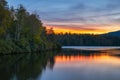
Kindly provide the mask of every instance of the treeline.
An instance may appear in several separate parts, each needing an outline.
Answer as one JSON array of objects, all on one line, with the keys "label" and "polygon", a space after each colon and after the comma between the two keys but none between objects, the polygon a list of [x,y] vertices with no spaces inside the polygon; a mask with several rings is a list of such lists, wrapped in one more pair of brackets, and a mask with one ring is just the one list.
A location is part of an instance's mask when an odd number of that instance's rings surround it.
[{"label": "treeline", "polygon": [[63,46],[120,46],[120,37],[109,36],[105,35],[100,35],[86,34],[76,34],[66,33],[64,34],[58,34],[54,35],[55,39],[58,39],[56,41],[62,45]]},{"label": "treeline", "polygon": [[53,42],[55,41],[51,41],[51,38],[50,40],[48,35],[47,37],[46,29],[47,28],[43,27],[42,23],[39,19],[39,16],[36,14],[31,14],[21,5],[16,9],[12,8],[14,7],[9,8],[7,4],[6,0],[0,0],[0,53],[5,52],[9,53],[10,52],[27,52],[38,51],[51,49],[55,49],[59,47],[58,45]]}]

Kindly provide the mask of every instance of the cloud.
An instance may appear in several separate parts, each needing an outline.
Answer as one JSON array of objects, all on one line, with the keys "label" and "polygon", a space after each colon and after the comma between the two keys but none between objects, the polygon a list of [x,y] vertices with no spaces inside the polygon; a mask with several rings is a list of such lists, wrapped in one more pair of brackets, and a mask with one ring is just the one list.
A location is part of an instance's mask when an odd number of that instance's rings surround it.
[{"label": "cloud", "polygon": [[73,9],[74,11],[77,10],[81,11],[86,9],[87,6],[83,3],[79,3],[74,5],[73,5],[69,8],[72,12]]},{"label": "cloud", "polygon": [[[61,25],[63,24],[59,25],[61,24],[57,25],[59,24],[48,24],[50,25],[45,25],[50,27],[57,28],[67,29],[80,30],[102,30],[104,28],[99,28],[102,26],[108,26],[106,25],[102,25],[98,24],[100,25],[94,24],[87,24],[89,25],[85,24],[84,25],[82,24],[77,25],[75,24],[69,24],[63,25],[65,24]],[[99,27],[98,27],[98,26],[99,26]]]},{"label": "cloud", "polygon": [[[101,29],[105,27],[107,29],[113,25],[114,24],[119,24],[120,20],[120,0],[18,0],[12,1],[14,0],[8,0],[9,4],[15,6],[17,6],[19,4],[23,4],[30,12],[35,11],[39,14],[42,20],[45,25],[58,26],[62,28],[64,27],[68,28],[81,29],[92,29],[90,30],[97,29],[95,28]],[[56,24],[53,24],[54,23]]]}]

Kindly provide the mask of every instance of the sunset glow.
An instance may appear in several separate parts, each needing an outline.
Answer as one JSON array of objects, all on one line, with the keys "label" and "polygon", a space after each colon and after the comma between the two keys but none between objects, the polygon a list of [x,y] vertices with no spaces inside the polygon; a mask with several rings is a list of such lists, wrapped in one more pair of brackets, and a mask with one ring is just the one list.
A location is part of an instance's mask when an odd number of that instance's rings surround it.
[{"label": "sunset glow", "polygon": [[102,28],[97,28],[97,26],[93,28],[95,29],[90,28],[92,29],[84,29],[73,27],[67,27],[67,28],[63,26],[64,27],[54,26],[46,26],[47,29],[53,28],[53,29],[56,34],[61,33],[67,33],[65,32],[70,33],[84,34],[102,34],[114,31],[120,30],[120,27],[116,27],[116,25],[114,26],[113,24],[113,27],[109,26],[110,27],[105,27],[101,29]]},{"label": "sunset glow", "polygon": [[47,29],[53,28],[53,29],[56,34],[60,33],[64,33],[62,34],[67,33],[71,33],[84,34],[103,34],[108,32],[110,31],[104,30],[81,30],[79,29],[77,30],[73,28],[74,29],[69,28],[71,29],[67,28],[63,28],[57,27],[51,27],[47,26]]},{"label": "sunset glow", "polygon": [[40,15],[40,20],[42,20],[44,26],[48,27],[46,28],[52,27],[55,31],[55,33],[63,33],[68,32],[73,33],[77,33],[84,34],[82,33],[99,34],[107,33],[109,32],[116,31],[120,30],[120,4],[119,6],[120,0],[49,0],[35,0],[37,1],[31,0],[32,1],[26,0],[8,0],[8,4],[11,6],[14,6],[16,9],[18,6],[18,4],[23,4],[27,9],[30,13],[38,13],[36,14]]},{"label": "sunset glow", "polygon": [[120,0],[0,0],[0,80],[120,80]]},{"label": "sunset glow", "polygon": [[90,61],[101,62],[105,62],[117,64],[120,63],[120,62],[118,62],[120,59],[118,58],[113,57],[107,54],[103,54],[101,55],[97,55],[85,56],[81,55],[73,56],[57,56],[56,55],[55,60],[57,63],[61,63],[65,62],[64,63],[71,62],[75,62],[78,61],[76,62],[85,61]]}]

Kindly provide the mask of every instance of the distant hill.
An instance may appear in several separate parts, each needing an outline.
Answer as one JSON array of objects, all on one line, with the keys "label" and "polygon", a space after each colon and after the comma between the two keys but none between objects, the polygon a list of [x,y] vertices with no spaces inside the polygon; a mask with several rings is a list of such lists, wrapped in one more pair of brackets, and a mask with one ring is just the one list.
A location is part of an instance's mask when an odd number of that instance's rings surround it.
[{"label": "distant hill", "polygon": [[103,35],[112,36],[120,37],[120,29],[119,31],[111,32],[110,32],[106,34]]}]

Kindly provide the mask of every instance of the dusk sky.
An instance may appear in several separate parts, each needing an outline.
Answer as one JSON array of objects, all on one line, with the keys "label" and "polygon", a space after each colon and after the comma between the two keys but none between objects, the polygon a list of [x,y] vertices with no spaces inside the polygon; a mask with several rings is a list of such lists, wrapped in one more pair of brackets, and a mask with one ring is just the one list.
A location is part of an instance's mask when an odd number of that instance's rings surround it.
[{"label": "dusk sky", "polygon": [[40,19],[41,19],[45,27],[46,26],[48,28],[53,27],[56,33],[61,32],[81,33],[91,33],[100,34],[109,32],[114,31],[120,30],[120,0],[7,0],[9,5],[17,8],[19,4],[25,5],[24,6],[29,12],[33,13],[35,12],[40,15]]}]

